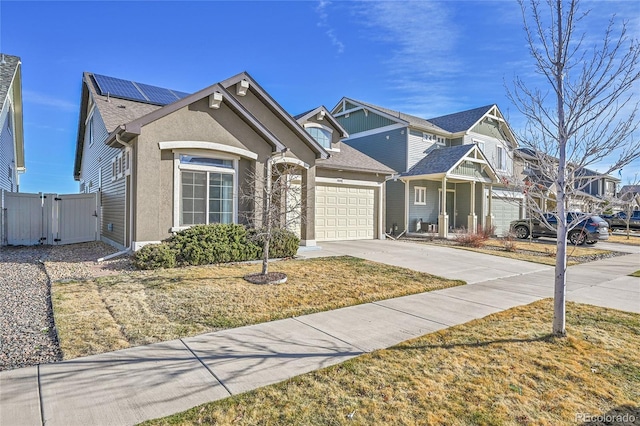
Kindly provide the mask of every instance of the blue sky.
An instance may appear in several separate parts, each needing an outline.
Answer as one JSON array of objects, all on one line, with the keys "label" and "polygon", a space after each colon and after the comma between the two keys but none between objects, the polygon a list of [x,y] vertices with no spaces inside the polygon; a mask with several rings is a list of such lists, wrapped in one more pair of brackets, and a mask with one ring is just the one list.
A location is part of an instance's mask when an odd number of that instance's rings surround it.
[{"label": "blue sky", "polygon": [[[424,1],[418,2],[344,1],[223,2],[97,1],[43,2],[0,0],[0,51],[23,58],[23,90],[27,173],[21,177],[21,192],[75,193],[79,185],[72,179],[78,120],[82,71],[88,71],[188,92],[195,91],[246,70],[288,111],[294,115],[322,104],[331,109],[343,95],[428,118],[496,102],[516,131],[524,122],[508,99],[504,88],[518,75],[527,79],[535,75],[525,42],[519,6],[515,0],[491,1]],[[582,7],[594,9],[589,19],[597,37],[610,14],[629,19],[636,38],[640,32],[640,1],[587,1]],[[622,170],[623,183],[640,171],[640,160]]]}]

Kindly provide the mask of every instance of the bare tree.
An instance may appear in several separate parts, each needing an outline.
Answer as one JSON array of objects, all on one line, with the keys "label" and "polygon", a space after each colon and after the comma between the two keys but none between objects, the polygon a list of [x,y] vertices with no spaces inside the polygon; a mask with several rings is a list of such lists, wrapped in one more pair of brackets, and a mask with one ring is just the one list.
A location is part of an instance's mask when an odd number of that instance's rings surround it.
[{"label": "bare tree", "polygon": [[618,25],[612,16],[598,44],[591,43],[584,34],[579,34],[578,29],[588,14],[579,12],[579,0],[547,0],[543,2],[535,0],[519,0],[528,47],[541,82],[528,85],[518,76],[507,94],[528,122],[518,136],[522,147],[529,148],[536,157],[534,173],[539,180],[531,179],[531,185],[542,185],[538,195],[552,196],[557,216],[557,252],[555,275],[553,334],[566,335],[565,318],[567,233],[585,217],[577,214],[567,218],[567,208],[570,201],[575,201],[579,191],[593,180],[581,173],[587,168],[606,161],[608,165],[602,174],[607,174],[619,169],[640,157],[640,143],[634,133],[638,130],[637,114],[638,104],[633,92],[634,86],[640,77],[638,69],[640,50],[639,42],[628,35],[627,22]]},{"label": "bare tree", "polygon": [[267,276],[269,272],[269,266],[270,244],[276,229],[287,229],[293,232],[299,231],[304,219],[302,213],[302,195],[299,166],[283,162],[279,162],[277,158],[269,157],[265,163],[265,171],[256,170],[249,172],[245,183],[241,189],[240,198],[245,206],[252,206],[243,212],[243,219],[252,227],[258,229],[257,237],[263,241],[262,271],[260,275]]}]

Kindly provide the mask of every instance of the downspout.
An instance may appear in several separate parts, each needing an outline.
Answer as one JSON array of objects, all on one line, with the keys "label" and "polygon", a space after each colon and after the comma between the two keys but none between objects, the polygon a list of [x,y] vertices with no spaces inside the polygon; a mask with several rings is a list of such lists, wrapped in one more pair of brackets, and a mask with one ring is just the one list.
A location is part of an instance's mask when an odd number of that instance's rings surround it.
[{"label": "downspout", "polygon": [[[105,256],[101,258],[97,259],[97,262],[102,262],[122,255],[127,254],[133,251],[132,244],[132,238],[130,238],[129,245],[127,249]],[[115,140],[126,148],[131,149],[131,144],[122,140],[119,134],[115,133]],[[131,224],[133,215],[132,214],[132,197],[129,197],[130,221],[130,225],[129,229],[133,229],[132,228]],[[125,218],[124,229],[124,234],[123,236],[126,240],[127,224]],[[130,163],[130,168],[131,172],[130,177],[130,181],[133,180],[133,168]],[[126,189],[125,192],[125,206],[127,201]]]}]

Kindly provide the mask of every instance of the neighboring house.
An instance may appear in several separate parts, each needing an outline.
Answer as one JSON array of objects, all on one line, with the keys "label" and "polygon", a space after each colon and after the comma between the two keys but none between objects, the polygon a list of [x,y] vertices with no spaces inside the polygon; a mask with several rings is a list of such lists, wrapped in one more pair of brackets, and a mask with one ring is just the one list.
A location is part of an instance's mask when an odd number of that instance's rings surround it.
[{"label": "neighboring house", "polygon": [[640,185],[625,185],[621,187],[617,195],[621,199],[626,201],[635,200],[636,204],[636,209],[640,209]]},{"label": "neighboring house", "polygon": [[259,196],[249,202],[239,196],[240,185],[253,184],[258,192],[258,181],[250,182],[249,176],[264,176],[269,157],[272,163],[285,163],[297,166],[302,195],[300,234],[302,245],[315,245],[316,241],[384,238],[384,180],[395,171],[341,142],[347,133],[323,106],[293,119],[248,73],[242,73],[192,94],[175,91],[86,72],[83,76],[81,105],[74,176],[80,183],[80,192],[101,192],[101,236],[103,240],[122,249],[136,250],[145,244],[163,240],[175,232],[195,224],[210,223],[245,223],[258,227],[260,223],[247,223],[247,217],[260,217]]},{"label": "neighboring house", "polygon": [[[555,210],[555,188],[553,177],[556,166],[557,158],[537,152],[529,148],[519,148],[514,151],[516,162],[516,175],[522,176],[525,184],[525,190],[531,189],[530,197],[542,211]],[[611,202],[615,199],[620,179],[585,168],[576,168],[569,165],[570,172],[569,177],[572,191],[568,193],[567,209],[574,211],[596,212],[606,203]],[[550,167],[549,172],[542,171],[546,167]]]},{"label": "neighboring house", "polygon": [[19,175],[25,172],[23,128],[22,107],[21,70],[21,61],[19,57],[4,54],[0,54],[0,173],[0,189],[12,192],[19,192]]},{"label": "neighboring house", "polygon": [[444,236],[453,228],[476,229],[478,225],[490,227],[495,225],[498,236],[509,231],[509,222],[522,216],[522,193],[511,189],[508,178],[513,175],[512,151],[517,147],[516,139],[496,105],[490,105],[440,117],[425,119],[345,97],[333,108],[332,113],[350,135],[344,142],[401,173],[387,182],[386,230],[397,235],[403,231],[416,232],[419,224],[437,224],[439,235]]}]

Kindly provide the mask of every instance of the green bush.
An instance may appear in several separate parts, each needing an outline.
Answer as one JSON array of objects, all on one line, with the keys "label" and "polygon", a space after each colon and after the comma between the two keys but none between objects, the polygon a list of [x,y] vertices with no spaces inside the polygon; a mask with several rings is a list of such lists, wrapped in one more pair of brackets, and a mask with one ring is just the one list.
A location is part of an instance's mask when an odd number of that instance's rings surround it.
[{"label": "green bush", "polygon": [[[293,257],[297,252],[299,246],[300,240],[293,232],[283,229],[276,228],[271,231],[272,236],[269,248],[269,258],[282,258]],[[259,246],[261,251],[258,257],[261,257],[266,237],[264,229],[249,229],[249,239]]]},{"label": "green bush", "polygon": [[197,225],[178,233],[168,241],[177,254],[177,260],[180,265],[201,265],[239,261],[251,260],[259,258],[262,249],[247,238],[247,230],[243,225],[229,224],[212,224],[208,225]]},{"label": "green bush", "polygon": [[[229,224],[211,224],[209,225],[197,225],[179,232],[161,244],[152,244],[145,246],[134,254],[134,263],[137,268],[144,269],[170,268],[178,266],[202,265],[253,260],[261,259],[264,245],[264,234],[259,230],[252,229],[248,231],[243,225]],[[297,252],[300,240],[297,236],[288,230],[273,229],[269,257],[276,258],[293,257]]]},{"label": "green bush", "polygon": [[300,239],[291,231],[284,229],[274,229],[272,232],[272,237],[269,249],[269,258],[283,258],[295,256],[299,247]]},{"label": "green bush", "polygon": [[163,243],[159,244],[150,244],[146,245],[134,253],[133,260],[134,265],[139,269],[148,269],[171,268],[177,266],[176,253],[169,244]]}]

